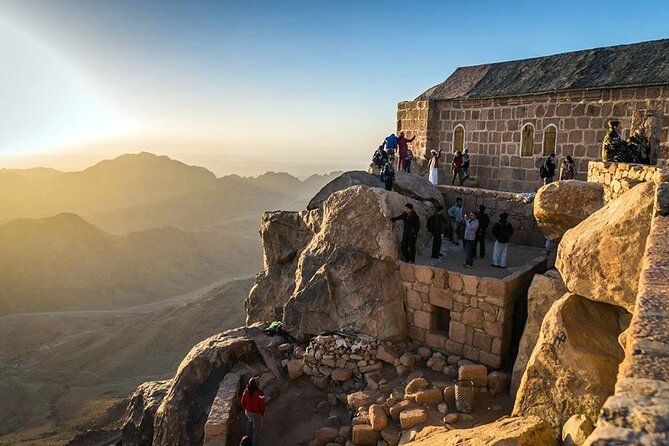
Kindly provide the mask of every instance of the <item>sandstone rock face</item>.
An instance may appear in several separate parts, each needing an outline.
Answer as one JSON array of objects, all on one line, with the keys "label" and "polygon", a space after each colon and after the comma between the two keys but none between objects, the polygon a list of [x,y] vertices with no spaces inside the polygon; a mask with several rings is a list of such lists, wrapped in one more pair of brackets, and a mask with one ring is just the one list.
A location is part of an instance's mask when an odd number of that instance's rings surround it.
[{"label": "sandstone rock face", "polygon": [[528,362],[538,338],[542,322],[546,314],[556,300],[557,301],[561,297],[568,291],[558,271],[553,269],[542,275],[536,274],[533,279],[527,294],[528,310],[527,318],[522,336],[520,342],[516,359],[514,365],[511,384],[511,396],[515,395]]},{"label": "sandstone rock face", "polygon": [[346,189],[352,186],[359,185],[371,187],[384,187],[384,184],[380,181],[378,177],[367,172],[361,171],[348,171],[337,177],[324,186],[310,201],[307,206],[308,211],[309,210],[321,208],[326,199],[336,192]]},{"label": "sandstone rock face", "polygon": [[172,383],[171,381],[159,381],[155,382],[147,382],[140,385],[131,396],[127,411],[124,425],[122,431],[123,444],[137,446],[151,444],[153,437],[153,426],[155,413],[168,391]]},{"label": "sandstone rock face", "polygon": [[585,442],[587,438],[594,430],[594,426],[591,420],[587,417],[583,415],[573,415],[564,425],[562,429],[562,442],[563,446],[582,446]]},{"label": "sandstone rock face", "polygon": [[[141,385],[132,397],[122,431],[122,443],[132,445],[161,444],[201,444],[204,437],[204,425],[217,392],[218,385],[231,368],[238,362],[254,363],[265,360],[279,361],[268,348],[262,347],[262,352],[258,349],[255,339],[266,340],[259,326],[232,330],[225,333],[213,336],[197,344],[181,362],[173,379],[158,383],[148,383]],[[271,365],[265,362],[270,369],[274,369],[276,364]],[[277,372],[267,372],[278,378]],[[276,354],[280,354],[277,349],[271,348]]]},{"label": "sandstone rock face", "polygon": [[437,187],[431,183],[424,177],[409,173],[401,172],[397,172],[393,186],[393,191],[420,201],[430,201],[435,207],[439,205],[444,206],[444,200],[443,196]]},{"label": "sandstone rock face", "polygon": [[560,244],[557,255],[556,267],[560,272],[568,289],[572,292],[594,300],[622,306],[632,313],[636,299],[640,270],[647,237],[649,233],[654,200],[655,183],[642,183],[595,213],[575,227],[566,232]]},{"label": "sandstone rock face", "polygon": [[621,308],[589,300],[573,294],[567,294],[556,302],[545,316],[537,342],[519,386],[513,411],[514,416],[524,416],[535,415],[547,421],[554,430],[556,437],[560,437],[563,424],[573,415],[582,414],[594,420],[606,399],[613,393],[619,363],[624,357],[617,340],[620,329],[618,321]]},{"label": "sandstone rock face", "polygon": [[[275,319],[281,311],[284,328],[296,336],[308,337],[327,330],[348,329],[384,340],[402,339],[405,335],[406,325],[397,263],[402,230],[402,222],[392,223],[390,217],[401,214],[407,201],[412,203],[421,221],[421,229],[417,245],[420,250],[431,239],[425,225],[432,207],[394,192],[358,185],[332,194],[322,205],[322,210],[290,215],[290,225],[263,225],[263,241],[267,268],[258,278],[247,301],[247,323],[269,317]],[[262,222],[288,219],[266,214]],[[287,234],[281,237],[271,234],[274,228]]]},{"label": "sandstone rock face", "polygon": [[490,424],[486,424],[469,429],[459,429],[449,430],[443,427],[427,427],[417,434],[410,446],[434,446],[457,445],[496,446],[557,446],[558,442],[548,424],[539,418],[530,416],[531,417],[511,417],[503,418]]},{"label": "sandstone rock face", "polygon": [[575,180],[567,180],[554,182],[544,186],[538,190],[533,203],[535,218],[540,229],[549,240],[559,240],[567,230],[574,227],[604,206],[604,187],[598,183]]}]

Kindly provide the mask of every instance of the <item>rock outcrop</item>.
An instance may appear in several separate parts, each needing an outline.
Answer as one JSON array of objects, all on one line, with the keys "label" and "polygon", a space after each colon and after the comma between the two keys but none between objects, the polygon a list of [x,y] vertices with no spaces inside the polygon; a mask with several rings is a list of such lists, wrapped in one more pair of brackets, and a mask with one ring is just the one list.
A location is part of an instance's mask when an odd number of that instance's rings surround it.
[{"label": "rock outcrop", "polygon": [[564,234],[558,250],[556,265],[570,291],[593,300],[621,306],[632,313],[635,303],[643,255],[650,227],[654,198],[655,185],[651,183],[642,183],[613,201]]},{"label": "rock outcrop", "polygon": [[534,199],[534,215],[540,230],[544,233],[545,237],[551,240],[559,240],[567,230],[574,227],[604,206],[604,189],[601,184],[576,180],[565,180],[551,183],[540,188]]},{"label": "rock outcrop", "polygon": [[439,205],[444,206],[444,199],[439,189],[423,177],[414,174],[402,172],[397,172],[393,186],[393,191],[397,192],[401,194],[419,201],[430,201],[435,207]]},{"label": "rock outcrop", "polygon": [[529,417],[509,417],[487,424],[468,429],[461,429],[447,430],[442,427],[426,427],[415,436],[415,440],[409,443],[412,446],[437,446],[460,445],[493,446],[557,446],[558,443],[549,424],[537,417],[531,416]]},{"label": "rock outcrop", "polygon": [[421,221],[421,229],[417,245],[419,251],[431,238],[425,226],[426,221],[433,208],[432,204],[379,188],[358,185],[335,192],[323,202],[322,209],[299,213],[265,215],[261,229],[265,254],[265,271],[259,275],[246,303],[248,322],[274,320],[281,316],[286,330],[297,336],[311,336],[330,329],[349,329],[382,340],[400,339],[405,335],[405,319],[397,263],[402,230],[402,222],[392,223],[389,218],[402,213],[407,202],[411,202]]},{"label": "rock outcrop", "polygon": [[324,186],[310,201],[307,206],[307,210],[311,210],[321,208],[326,199],[334,193],[338,191],[343,190],[356,185],[361,185],[371,187],[384,187],[384,185],[377,176],[371,174],[363,171],[348,171],[335,178]]},{"label": "rock outcrop", "polygon": [[526,322],[518,349],[518,353],[514,364],[511,385],[511,396],[515,395],[516,393],[530,357],[539,337],[541,326],[545,316],[555,301],[562,297],[567,291],[567,290],[558,271],[553,268],[544,274],[539,274],[535,275],[528,290],[527,297],[528,306]]},{"label": "rock outcrop", "polygon": [[222,379],[237,363],[244,362],[250,364],[268,360],[272,357],[270,351],[260,351],[255,340],[264,336],[258,327],[236,329],[211,337],[197,344],[182,361],[172,380],[154,383],[146,383],[140,386],[131,398],[122,432],[123,444],[139,445],[156,444],[201,444],[204,437],[204,425]]},{"label": "rock outcrop", "polygon": [[560,437],[563,424],[573,415],[582,414],[594,421],[606,399],[613,393],[618,367],[624,353],[618,344],[620,308],[612,305],[592,301],[573,294],[566,294],[552,306],[544,318],[538,340],[530,358],[518,390],[513,411],[514,416],[537,416],[549,422],[557,437]]}]

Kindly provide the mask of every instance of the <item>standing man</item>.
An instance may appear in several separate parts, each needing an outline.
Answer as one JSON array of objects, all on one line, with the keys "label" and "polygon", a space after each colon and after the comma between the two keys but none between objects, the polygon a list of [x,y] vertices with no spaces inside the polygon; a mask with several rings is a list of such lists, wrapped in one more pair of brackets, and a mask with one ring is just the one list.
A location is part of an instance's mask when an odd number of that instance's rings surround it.
[{"label": "standing man", "polygon": [[[391,163],[395,164],[395,160],[398,142],[398,137],[393,133],[384,139],[383,145],[386,152]],[[397,166],[392,166],[395,167]]]},{"label": "standing man", "polygon": [[452,230],[452,241],[455,245],[459,244],[458,238],[459,234],[459,228],[463,221],[463,201],[461,197],[456,198],[456,204],[452,206],[448,209],[448,215],[451,222]]},{"label": "standing man", "polygon": [[479,226],[479,222],[477,218],[477,211],[472,211],[469,215],[465,223],[465,228],[463,240],[463,248],[465,256],[465,262],[464,266],[467,270],[473,267],[473,262],[475,247],[476,232],[477,232]]},{"label": "standing man", "polygon": [[451,164],[452,172],[452,180],[451,184],[454,185],[457,176],[459,179],[459,185],[462,186],[464,182],[463,175],[463,157],[462,153],[458,149],[455,153],[454,159]]},{"label": "standing man", "polygon": [[479,246],[480,259],[485,257],[485,242],[487,229],[490,224],[490,219],[489,215],[485,213],[486,208],[483,204],[479,206],[478,218],[479,224],[478,229],[476,233],[476,238],[474,248],[473,256],[476,257],[477,246]]},{"label": "standing man", "polygon": [[427,228],[433,236],[432,255],[430,256],[434,259],[437,259],[443,256],[440,252],[442,243],[442,235],[444,232],[446,225],[446,221],[443,215],[443,206],[439,205],[436,210],[435,214],[429,217],[427,221]]},{"label": "standing man", "polygon": [[470,158],[468,150],[468,148],[465,148],[462,157],[463,158],[462,169],[464,173],[464,179],[462,179],[462,183],[470,177],[469,172],[470,162]]},{"label": "standing man", "polygon": [[420,221],[411,203],[407,203],[405,206],[405,212],[397,216],[390,219],[394,222],[399,220],[403,220],[403,235],[401,243],[401,250],[406,262],[415,263],[416,247],[416,243],[420,227]]},{"label": "standing man", "polygon": [[407,171],[406,161],[408,157],[408,144],[414,141],[416,136],[414,135],[411,139],[406,138],[403,130],[399,135],[397,142],[399,149],[399,159],[398,170],[403,171]]},{"label": "standing man", "polygon": [[542,165],[539,170],[540,170],[540,176],[543,180],[544,185],[551,183],[554,179],[556,167],[555,162],[556,157],[555,153],[551,153],[544,163]]},{"label": "standing man", "polygon": [[493,248],[493,253],[491,265],[492,267],[506,268],[507,262],[508,243],[513,233],[513,226],[507,221],[508,217],[508,213],[504,212],[499,217],[499,222],[494,225],[492,231],[495,241]]}]

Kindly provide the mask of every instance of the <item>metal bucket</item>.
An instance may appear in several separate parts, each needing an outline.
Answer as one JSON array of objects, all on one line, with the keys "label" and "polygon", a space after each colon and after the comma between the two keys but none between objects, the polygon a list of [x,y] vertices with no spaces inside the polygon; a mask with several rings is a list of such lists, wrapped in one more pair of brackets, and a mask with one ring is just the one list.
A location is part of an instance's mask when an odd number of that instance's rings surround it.
[{"label": "metal bucket", "polygon": [[455,398],[456,410],[461,413],[471,413],[473,409],[474,392],[473,381],[469,380],[457,380],[455,383]]}]

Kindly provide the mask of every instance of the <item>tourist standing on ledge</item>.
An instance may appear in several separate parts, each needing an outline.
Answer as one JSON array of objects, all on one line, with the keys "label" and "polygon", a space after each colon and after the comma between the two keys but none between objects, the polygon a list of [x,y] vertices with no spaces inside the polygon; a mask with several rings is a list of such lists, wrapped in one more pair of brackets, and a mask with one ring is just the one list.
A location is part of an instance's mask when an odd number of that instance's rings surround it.
[{"label": "tourist standing on ledge", "polygon": [[451,240],[453,244],[458,245],[459,241],[458,239],[460,231],[460,227],[463,221],[463,200],[459,196],[456,200],[456,204],[452,206],[448,209],[448,215],[451,222],[452,230],[452,235]]},{"label": "tourist standing on ledge", "polygon": [[399,158],[398,171],[406,171],[406,167],[405,163],[408,156],[408,143],[414,142],[416,135],[409,139],[404,136],[404,132],[400,132],[397,142],[399,150]]},{"label": "tourist standing on ledge", "polygon": [[542,165],[539,170],[540,176],[543,180],[544,185],[551,183],[554,179],[556,167],[555,162],[556,157],[555,153],[551,153],[544,163]]},{"label": "tourist standing on ledge", "polygon": [[650,143],[647,137],[646,138],[645,128],[642,127],[635,130],[633,135],[630,138],[629,144],[631,149],[636,153],[637,162],[648,165],[651,161],[650,156],[651,152],[651,148]]},{"label": "tourist standing on ledge", "polygon": [[404,166],[404,171],[408,173],[411,173],[411,165],[414,158],[414,157],[413,153],[411,149],[407,149],[407,156],[405,160],[404,161],[405,165]]},{"label": "tourist standing on ledge", "polygon": [[396,152],[397,150],[398,139],[394,132],[392,134],[385,138],[384,143],[383,141],[383,146],[386,152],[391,163],[395,163]]},{"label": "tourist standing on ledge", "polygon": [[252,443],[253,446],[257,446],[260,444],[260,440],[262,425],[262,418],[265,412],[266,406],[265,398],[263,393],[259,386],[259,381],[258,377],[252,377],[249,381],[247,386],[243,393],[241,400],[241,404],[244,409],[249,422],[249,437],[251,437]]},{"label": "tourist standing on ledge", "polygon": [[499,221],[493,226],[492,233],[495,239],[492,258],[491,266],[502,268],[506,268],[507,262],[508,243],[513,233],[513,226],[507,221],[508,217],[508,213],[504,212],[499,217]]},{"label": "tourist standing on ledge", "polygon": [[385,164],[383,166],[379,177],[380,181],[384,183],[386,190],[391,191],[395,177],[395,170],[392,164],[389,160],[385,160]]},{"label": "tourist standing on ledge", "polygon": [[434,186],[438,185],[438,175],[439,159],[441,155],[441,150],[437,151],[433,149],[430,152],[430,157],[425,156],[429,161],[428,168],[429,166],[429,175],[428,179]]},{"label": "tourist standing on ledge", "polygon": [[456,176],[459,177],[459,185],[462,186],[464,182],[463,175],[463,166],[464,162],[462,153],[458,149],[455,153],[454,159],[451,164],[452,172],[452,180],[451,184],[453,185],[455,182]]},{"label": "tourist standing on ledge", "polygon": [[490,224],[490,217],[485,212],[486,208],[484,205],[480,205],[478,215],[479,226],[476,234],[476,238],[474,248],[473,256],[476,257],[477,246],[480,246],[480,258],[485,258],[485,247],[486,231]]},{"label": "tourist standing on ledge", "polygon": [[439,205],[436,210],[435,214],[429,217],[427,221],[427,229],[433,236],[433,241],[431,257],[437,259],[443,256],[440,252],[442,243],[442,235],[446,227],[447,222],[443,214],[443,206]]},{"label": "tourist standing on ledge", "polygon": [[575,179],[576,173],[574,160],[571,156],[567,155],[565,160],[563,160],[559,178],[561,180],[566,180]]},{"label": "tourist standing on ledge", "polygon": [[465,223],[465,228],[463,240],[463,247],[465,258],[465,262],[464,267],[468,269],[473,268],[473,260],[475,247],[476,233],[479,227],[479,222],[477,218],[477,211],[472,211],[469,215]]},{"label": "tourist standing on ledge", "polygon": [[401,252],[406,262],[415,263],[416,247],[416,243],[420,227],[420,222],[419,218],[415,212],[411,203],[407,203],[405,206],[405,211],[401,215],[391,218],[391,221],[394,222],[399,220],[403,220],[403,235],[401,243]]},{"label": "tourist standing on ledge", "polygon": [[462,157],[463,162],[462,167],[462,168],[464,175],[464,179],[462,179],[462,184],[470,177],[469,172],[470,162],[470,158],[468,148],[465,148]]}]

